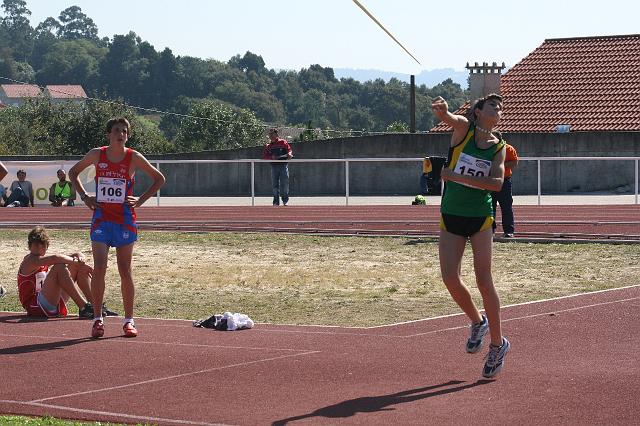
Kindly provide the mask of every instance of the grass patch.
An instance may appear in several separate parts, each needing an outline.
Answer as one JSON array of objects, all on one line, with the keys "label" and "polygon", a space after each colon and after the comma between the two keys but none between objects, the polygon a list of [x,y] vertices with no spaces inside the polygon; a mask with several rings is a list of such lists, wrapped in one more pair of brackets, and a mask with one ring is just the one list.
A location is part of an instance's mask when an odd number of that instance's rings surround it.
[{"label": "grass patch", "polygon": [[[134,252],[133,268],[136,285],[136,316],[195,319],[226,311],[246,313],[257,322],[364,326],[403,321],[459,312],[440,279],[437,242],[420,238],[380,237],[339,237],[269,233],[201,233],[143,232]],[[511,242],[494,244],[494,280],[503,305],[638,284],[640,273],[640,245],[560,244],[533,244]],[[18,266],[26,251],[26,230],[4,230],[0,240],[0,255],[7,271],[0,280],[9,293],[0,302],[0,310],[22,311],[17,296],[16,275]],[[51,252],[69,252],[82,249],[91,263],[91,254],[87,231],[51,231]],[[106,301],[112,309],[122,312],[115,253],[112,248],[107,275]],[[469,285],[475,300],[482,305],[473,274],[471,250],[468,245],[462,268],[465,282]]]}]

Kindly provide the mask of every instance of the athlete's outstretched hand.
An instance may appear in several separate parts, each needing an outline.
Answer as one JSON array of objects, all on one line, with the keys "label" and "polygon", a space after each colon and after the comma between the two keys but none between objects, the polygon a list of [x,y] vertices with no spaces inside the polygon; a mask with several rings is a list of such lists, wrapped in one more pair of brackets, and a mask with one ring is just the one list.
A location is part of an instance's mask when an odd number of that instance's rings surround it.
[{"label": "athlete's outstretched hand", "polygon": [[140,203],[139,205],[139,197],[128,195],[130,196],[126,196],[124,203],[125,204],[131,207],[138,207],[142,204]]},{"label": "athlete's outstretched hand", "polygon": [[448,111],[448,105],[447,103],[442,97],[438,96],[438,97],[434,98],[432,102],[432,110],[434,114],[438,119],[442,120]]}]

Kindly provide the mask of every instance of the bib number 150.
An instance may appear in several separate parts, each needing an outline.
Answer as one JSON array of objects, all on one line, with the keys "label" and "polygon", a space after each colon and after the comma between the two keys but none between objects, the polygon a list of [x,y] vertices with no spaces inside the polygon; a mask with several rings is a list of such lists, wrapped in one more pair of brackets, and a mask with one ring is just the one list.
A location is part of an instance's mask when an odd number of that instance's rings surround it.
[{"label": "bib number 150", "polygon": [[462,175],[477,176],[485,176],[484,172],[479,170],[476,170],[472,168],[467,168],[463,166],[459,167],[460,172],[458,172]]}]

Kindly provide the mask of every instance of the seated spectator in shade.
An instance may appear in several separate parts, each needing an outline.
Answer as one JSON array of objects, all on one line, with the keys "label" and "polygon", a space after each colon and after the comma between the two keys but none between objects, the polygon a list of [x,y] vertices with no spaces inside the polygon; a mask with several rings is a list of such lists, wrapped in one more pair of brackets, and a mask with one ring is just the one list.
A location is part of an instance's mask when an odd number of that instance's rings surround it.
[{"label": "seated spectator in shade", "polygon": [[71,183],[71,182],[66,179],[66,172],[62,169],[58,169],[57,174],[59,181],[55,183],[50,187],[49,194],[49,200],[54,207],[67,206],[74,206],[76,196],[76,192]]},{"label": "seated spectator in shade", "polygon": [[18,180],[13,181],[10,188],[11,194],[5,202],[5,207],[34,207],[34,193],[32,183],[26,180],[27,175],[25,169],[20,169],[17,173]]}]

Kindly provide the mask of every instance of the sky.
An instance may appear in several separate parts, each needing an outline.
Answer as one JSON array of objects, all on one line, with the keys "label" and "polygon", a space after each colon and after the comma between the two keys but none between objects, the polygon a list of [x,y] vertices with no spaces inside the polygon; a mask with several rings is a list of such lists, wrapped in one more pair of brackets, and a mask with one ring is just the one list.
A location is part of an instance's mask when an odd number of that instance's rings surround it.
[{"label": "sky", "polygon": [[26,0],[33,27],[48,17],[58,18],[61,11],[70,6],[77,6],[96,23],[101,38],[133,31],[160,51],[167,47],[176,55],[228,61],[232,56],[250,51],[263,57],[268,68],[298,70],[314,64],[335,68],[372,69],[418,75],[421,71],[443,68],[462,70],[467,62],[505,62],[508,67],[515,65],[548,38],[560,38],[640,33],[640,3],[636,0],[552,0],[518,1],[493,0],[489,2],[462,0],[453,1],[405,0],[358,0],[418,59],[417,63],[350,0],[79,0]]}]

